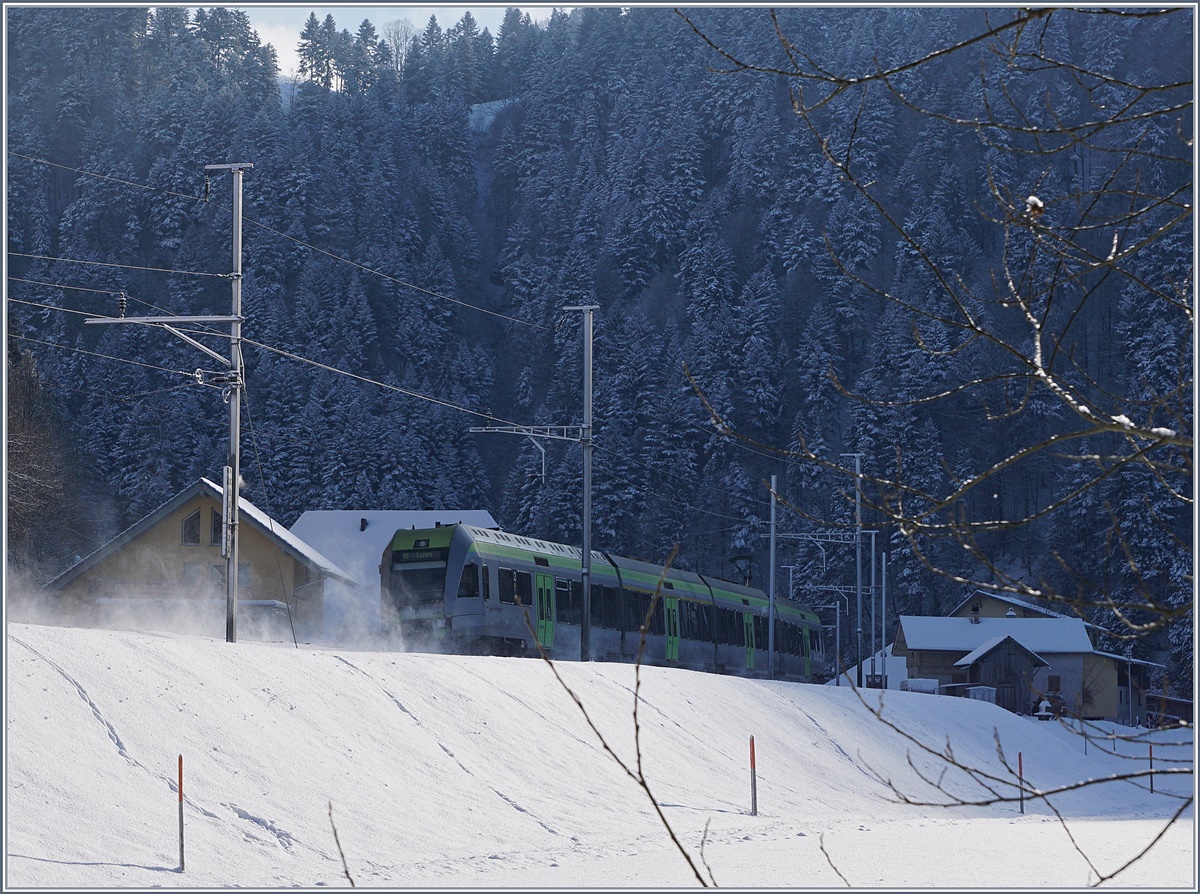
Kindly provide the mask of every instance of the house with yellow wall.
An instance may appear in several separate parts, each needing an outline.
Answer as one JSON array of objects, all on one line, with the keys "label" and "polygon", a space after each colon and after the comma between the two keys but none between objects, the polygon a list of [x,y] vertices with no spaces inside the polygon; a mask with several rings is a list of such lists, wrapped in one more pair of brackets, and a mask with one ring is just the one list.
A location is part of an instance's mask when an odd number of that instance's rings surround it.
[{"label": "house with yellow wall", "polygon": [[[1109,634],[1101,627],[1086,621],[1082,622],[1092,646],[1091,652],[1082,653],[1078,687],[1074,693],[1071,702],[1063,707],[1074,716],[1117,721],[1133,725],[1144,721],[1150,696],[1150,675],[1155,668],[1162,669],[1163,664],[1132,658],[1104,650]],[[950,617],[973,619],[1013,618],[1018,619],[1076,618],[1007,594],[975,589],[949,613]]]},{"label": "house with yellow wall", "polygon": [[[163,630],[224,636],[227,610],[226,561],[221,550],[224,537],[222,488],[202,478],[88,556],[82,559],[45,585],[58,617],[65,623]],[[353,579],[325,556],[244,498],[239,500],[238,639],[319,640],[323,634],[324,590],[329,581],[354,587]]]}]

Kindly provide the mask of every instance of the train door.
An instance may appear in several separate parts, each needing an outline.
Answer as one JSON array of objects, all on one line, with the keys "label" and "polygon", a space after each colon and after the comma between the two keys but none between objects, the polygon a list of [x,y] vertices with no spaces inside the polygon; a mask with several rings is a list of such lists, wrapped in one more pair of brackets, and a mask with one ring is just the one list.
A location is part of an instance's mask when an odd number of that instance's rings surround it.
[{"label": "train door", "polygon": [[665,616],[666,650],[666,660],[671,661],[679,661],[680,636],[679,613],[679,603],[677,597],[663,597]]},{"label": "train door", "polygon": [[750,612],[743,613],[745,643],[746,651],[746,668],[752,670],[755,668],[755,648],[754,617]]},{"label": "train door", "polygon": [[555,620],[554,578],[549,574],[536,573],[535,591],[537,618],[536,634],[538,643],[546,650],[553,649]]},{"label": "train door", "polygon": [[812,674],[812,652],[810,638],[810,630],[807,626],[800,629],[800,646],[803,659],[803,674],[807,677],[811,678]]}]

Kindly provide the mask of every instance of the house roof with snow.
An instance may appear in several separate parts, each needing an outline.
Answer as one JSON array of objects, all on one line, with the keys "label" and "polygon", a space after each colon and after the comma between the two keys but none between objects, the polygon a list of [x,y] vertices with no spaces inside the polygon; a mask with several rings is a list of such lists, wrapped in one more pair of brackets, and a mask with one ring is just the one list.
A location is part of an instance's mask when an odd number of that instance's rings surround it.
[{"label": "house roof with snow", "polygon": [[1026,649],[1037,654],[1090,653],[1094,651],[1083,622],[1076,618],[981,618],[976,622],[969,618],[917,616],[901,616],[899,620],[898,639],[908,651],[961,651],[964,655],[973,652],[994,638],[1010,636]]},{"label": "house roof with snow", "polygon": [[[968,616],[964,610],[973,602],[978,600],[983,596],[1047,618],[1074,618],[1078,616],[1053,610],[1029,601],[1017,598],[1008,594],[987,590],[977,589],[970,594],[949,612],[948,616]],[[1103,628],[1084,620],[1085,627],[1103,631]]]},{"label": "house roof with snow", "polygon": [[487,510],[310,510],[303,513],[291,528],[291,534],[318,548],[327,555],[334,556],[341,567],[345,568],[353,580],[363,586],[378,586],[380,561],[385,548],[398,530],[432,528],[439,524],[446,525],[462,523],[482,528],[495,528],[499,526]]},{"label": "house roof with snow", "polygon": [[[93,552],[76,563],[46,584],[47,589],[60,589],[153,527],[181,506],[199,495],[205,495],[220,503],[223,498],[222,488],[206,478],[201,478]],[[349,583],[355,583],[349,574],[304,540],[292,533],[281,523],[276,521],[249,501],[239,495],[239,519],[253,526],[268,538],[277,542],[285,553],[293,556],[304,565],[326,577]]]},{"label": "house roof with snow", "polygon": [[1024,646],[1010,635],[992,637],[974,650],[955,663],[955,667],[969,667],[984,658],[993,651],[1006,642],[1011,641],[1020,649],[1032,657],[1036,666],[1051,666],[1041,656]]}]

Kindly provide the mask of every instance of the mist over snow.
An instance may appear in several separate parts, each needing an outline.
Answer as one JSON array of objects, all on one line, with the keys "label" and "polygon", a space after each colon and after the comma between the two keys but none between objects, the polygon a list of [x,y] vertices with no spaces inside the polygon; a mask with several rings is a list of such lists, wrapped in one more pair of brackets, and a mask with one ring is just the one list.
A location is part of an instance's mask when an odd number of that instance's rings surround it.
[{"label": "mist over snow", "polygon": [[[699,887],[696,876],[670,840],[645,792],[618,766],[549,667],[539,660],[431,655],[59,627],[9,622],[5,650],[5,888],[346,887],[378,888]],[[644,667],[637,713],[643,770],[658,806],[705,879],[727,888],[797,887],[1082,888],[1125,863],[1161,833],[1193,790],[1191,729],[1154,733],[1155,768],[1187,772],[1147,779],[1105,782],[1043,800],[961,808],[900,805],[885,780],[914,800],[946,800],[920,778],[942,779],[946,791],[971,801],[988,793],[916,742],[993,774],[996,792],[1016,794],[998,751],[1040,789],[1146,769],[1149,741],[1088,741],[1056,723],[1015,716],[986,703],[914,693],[886,692],[881,714],[911,741],[872,715],[880,693],[859,698],[851,688],[784,683]],[[634,666],[564,661],[556,668],[613,752],[634,767]],[[1195,889],[1195,816],[1190,806],[1151,851],[1106,886]],[[179,872],[177,760],[184,758],[185,871]],[[749,737],[756,739],[758,816],[750,815]]]}]

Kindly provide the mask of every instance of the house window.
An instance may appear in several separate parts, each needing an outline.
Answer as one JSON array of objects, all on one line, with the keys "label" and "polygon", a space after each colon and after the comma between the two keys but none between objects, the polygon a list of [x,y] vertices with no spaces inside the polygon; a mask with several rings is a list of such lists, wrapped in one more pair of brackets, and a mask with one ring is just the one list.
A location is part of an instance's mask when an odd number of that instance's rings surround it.
[{"label": "house window", "polygon": [[214,509],[211,515],[212,519],[211,522],[210,541],[211,545],[223,545],[223,518],[222,514]]},{"label": "house window", "polygon": [[1052,693],[1057,693],[1061,692],[1061,677],[1056,675],[1052,675],[1048,677],[1048,691]]},{"label": "house window", "polygon": [[190,588],[199,587],[203,585],[205,578],[205,565],[198,563],[190,563],[184,563],[183,569],[184,585]]},{"label": "house window", "polygon": [[[209,578],[210,582],[224,588],[226,579],[226,564],[211,564],[210,569]],[[246,588],[250,586],[252,581],[251,574],[251,567],[249,563],[239,563],[238,570],[238,579],[237,583],[239,588]]]},{"label": "house window", "polygon": [[200,545],[200,510],[196,509],[195,511],[184,519],[182,523],[182,528],[181,541],[182,545]]}]

